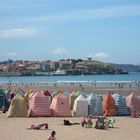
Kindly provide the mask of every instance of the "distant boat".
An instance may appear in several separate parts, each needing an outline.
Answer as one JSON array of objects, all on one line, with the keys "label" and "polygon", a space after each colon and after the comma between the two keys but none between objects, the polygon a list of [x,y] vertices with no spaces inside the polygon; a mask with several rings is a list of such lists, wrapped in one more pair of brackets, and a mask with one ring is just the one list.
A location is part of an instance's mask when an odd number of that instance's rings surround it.
[{"label": "distant boat", "polygon": [[66,75],[66,71],[65,70],[61,70],[59,67],[58,70],[53,74],[56,75],[60,75],[58,76]]}]

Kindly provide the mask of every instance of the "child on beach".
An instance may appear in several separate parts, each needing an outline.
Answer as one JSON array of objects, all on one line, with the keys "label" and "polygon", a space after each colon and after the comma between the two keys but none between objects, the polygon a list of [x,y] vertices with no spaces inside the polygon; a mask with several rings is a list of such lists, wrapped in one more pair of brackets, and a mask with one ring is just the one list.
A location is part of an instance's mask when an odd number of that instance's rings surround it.
[{"label": "child on beach", "polygon": [[83,116],[80,121],[81,126],[84,127],[87,122],[86,121],[84,116]]},{"label": "child on beach", "polygon": [[87,127],[90,128],[91,128],[93,123],[92,122],[92,116],[89,116],[87,120]]},{"label": "child on beach", "polygon": [[81,125],[82,127],[91,128],[93,123],[92,122],[92,116],[87,116],[89,117],[82,117],[81,120]]},{"label": "child on beach", "polygon": [[55,138],[56,133],[57,132],[53,131],[52,130],[51,135],[50,137],[49,135],[47,140],[56,140],[56,136]]},{"label": "child on beach", "polygon": [[138,118],[138,115],[136,111],[134,111],[131,113],[131,117],[134,118]]}]

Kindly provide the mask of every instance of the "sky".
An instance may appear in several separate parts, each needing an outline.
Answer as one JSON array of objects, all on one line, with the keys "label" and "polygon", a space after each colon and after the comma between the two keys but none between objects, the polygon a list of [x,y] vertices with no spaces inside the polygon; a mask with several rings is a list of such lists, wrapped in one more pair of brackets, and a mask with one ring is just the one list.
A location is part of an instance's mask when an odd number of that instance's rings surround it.
[{"label": "sky", "polygon": [[0,61],[4,61],[9,59],[16,60],[52,60],[54,61],[62,59],[86,59],[90,56],[93,60],[97,60],[109,63],[126,64],[140,64],[140,0],[21,0],[0,0]]}]

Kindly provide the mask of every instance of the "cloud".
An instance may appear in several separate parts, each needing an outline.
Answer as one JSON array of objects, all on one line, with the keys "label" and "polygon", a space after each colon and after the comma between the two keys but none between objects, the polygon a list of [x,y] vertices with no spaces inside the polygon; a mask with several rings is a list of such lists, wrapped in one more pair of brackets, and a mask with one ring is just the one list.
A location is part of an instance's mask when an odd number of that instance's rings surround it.
[{"label": "cloud", "polygon": [[95,59],[100,59],[100,60],[109,58],[111,56],[107,53],[103,52],[99,52],[95,53],[91,53],[87,56],[92,58]]},{"label": "cloud", "polygon": [[105,59],[109,57],[109,54],[104,52],[97,52],[94,56],[94,58],[101,59]]},{"label": "cloud", "polygon": [[5,54],[8,56],[16,56],[18,54],[15,52],[9,52]]},{"label": "cloud", "polygon": [[36,33],[37,35],[38,30],[34,28],[16,28],[12,29],[6,30],[1,30],[0,33],[0,39],[4,39],[15,38],[22,38],[31,37],[35,35]]},{"label": "cloud", "polygon": [[67,54],[67,50],[64,48],[57,48],[55,49],[51,51],[50,50],[50,54],[57,55]]},{"label": "cloud", "polygon": [[1,56],[16,56],[18,54],[15,52],[8,52],[4,50],[1,50],[0,53]]},{"label": "cloud", "polygon": [[35,17],[25,20],[24,21],[24,22],[28,22],[43,21],[53,21],[70,20],[74,20],[85,19],[89,19],[106,18],[112,18],[119,17],[136,16],[140,16],[140,5],[124,5],[122,6],[113,6],[101,8],[95,9],[87,9],[74,11],[70,11],[68,12],[62,13],[55,15],[51,15],[45,16]]}]

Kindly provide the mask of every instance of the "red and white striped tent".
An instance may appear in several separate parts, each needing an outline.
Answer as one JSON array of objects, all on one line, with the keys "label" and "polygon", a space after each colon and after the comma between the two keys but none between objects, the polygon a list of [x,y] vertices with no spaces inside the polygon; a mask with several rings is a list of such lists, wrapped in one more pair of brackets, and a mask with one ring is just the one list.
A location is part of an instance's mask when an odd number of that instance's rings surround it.
[{"label": "red and white striped tent", "polygon": [[47,91],[45,92],[41,91],[41,92],[33,94],[32,93],[29,97],[29,105],[28,116],[35,116],[40,117],[51,116],[50,106],[52,98],[51,94]]},{"label": "red and white striped tent", "polygon": [[54,116],[62,116],[60,117],[67,116],[71,116],[71,113],[69,103],[69,97],[63,95],[62,92],[58,92],[58,94],[53,97],[52,102],[50,108],[52,112],[53,117]]}]

